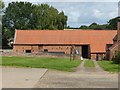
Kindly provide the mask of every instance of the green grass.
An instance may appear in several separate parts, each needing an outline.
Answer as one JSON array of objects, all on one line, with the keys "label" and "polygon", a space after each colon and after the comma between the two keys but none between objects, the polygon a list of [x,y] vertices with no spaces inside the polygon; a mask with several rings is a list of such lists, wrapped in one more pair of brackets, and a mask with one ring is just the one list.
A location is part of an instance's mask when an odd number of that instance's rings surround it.
[{"label": "green grass", "polygon": [[36,57],[18,57],[12,56],[14,57],[3,56],[2,59],[2,66],[9,66],[24,67],[39,68],[45,68],[58,70],[65,71],[74,71],[77,66],[79,66],[82,61],[81,60],[77,60],[73,61],[70,62],[69,58],[50,58]]},{"label": "green grass", "polygon": [[118,64],[115,64],[111,61],[98,61],[98,63],[100,66],[101,67],[106,71],[113,72],[118,72],[119,68],[118,70]]},{"label": "green grass", "polygon": [[91,60],[85,60],[84,65],[86,67],[95,67],[95,65],[93,61]]}]

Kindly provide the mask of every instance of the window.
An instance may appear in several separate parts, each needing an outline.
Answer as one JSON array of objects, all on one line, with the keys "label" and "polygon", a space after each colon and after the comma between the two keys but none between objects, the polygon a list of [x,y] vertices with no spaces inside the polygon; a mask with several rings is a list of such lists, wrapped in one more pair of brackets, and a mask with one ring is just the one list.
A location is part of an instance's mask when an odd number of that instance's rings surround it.
[{"label": "window", "polygon": [[31,50],[26,50],[26,53],[31,53]]},{"label": "window", "polygon": [[48,52],[48,49],[44,49],[44,52]]}]

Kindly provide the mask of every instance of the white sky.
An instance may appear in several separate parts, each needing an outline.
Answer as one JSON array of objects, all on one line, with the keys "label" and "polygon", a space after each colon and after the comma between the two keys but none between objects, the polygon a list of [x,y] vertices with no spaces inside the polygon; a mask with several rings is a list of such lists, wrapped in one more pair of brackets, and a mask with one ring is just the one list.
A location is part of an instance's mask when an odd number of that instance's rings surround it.
[{"label": "white sky", "polygon": [[[30,2],[35,4],[46,3],[53,6],[59,10],[60,11],[64,11],[65,15],[69,16],[68,17],[68,22],[67,22],[69,26],[74,27],[80,27],[82,25],[88,25],[94,22],[101,24],[107,23],[108,19],[109,21],[110,19],[118,16],[118,1],[120,0],[29,0],[29,3]],[[10,2],[15,1],[28,1],[28,0],[2,0],[4,1],[6,5]]]}]

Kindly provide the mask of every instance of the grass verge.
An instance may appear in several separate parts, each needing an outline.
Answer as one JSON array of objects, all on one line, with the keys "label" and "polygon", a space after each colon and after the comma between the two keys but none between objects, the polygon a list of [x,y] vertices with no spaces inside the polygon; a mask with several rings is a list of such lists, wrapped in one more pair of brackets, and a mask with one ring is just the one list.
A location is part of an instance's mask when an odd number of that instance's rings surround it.
[{"label": "grass verge", "polygon": [[91,60],[85,60],[84,65],[86,67],[95,67],[95,65],[93,61]]},{"label": "grass verge", "polygon": [[111,61],[98,61],[98,63],[100,66],[101,67],[106,71],[113,72],[118,72],[118,69],[120,71],[118,68],[118,64],[115,64]]},{"label": "grass verge", "polygon": [[50,58],[36,57],[14,57],[16,56],[11,57],[7,56],[3,56],[2,59],[2,64],[0,64],[0,65],[5,66],[9,66],[24,67],[39,68],[55,69],[57,70],[66,71],[74,71],[74,69],[78,66],[79,66],[82,61],[81,60],[77,60],[73,61],[70,62],[69,58]]}]

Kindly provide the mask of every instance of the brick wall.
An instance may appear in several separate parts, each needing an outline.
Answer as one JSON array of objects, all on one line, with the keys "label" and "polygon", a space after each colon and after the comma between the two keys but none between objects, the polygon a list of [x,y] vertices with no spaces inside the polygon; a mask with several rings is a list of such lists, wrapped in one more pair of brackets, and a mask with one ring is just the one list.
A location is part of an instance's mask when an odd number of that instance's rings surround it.
[{"label": "brick wall", "polygon": [[70,46],[43,46],[43,50],[42,50],[43,52],[46,48],[48,51],[49,52],[65,52],[65,54],[70,54]]},{"label": "brick wall", "polygon": [[39,49],[38,46],[35,45],[34,47],[34,45],[30,46],[31,45],[28,46],[24,45],[26,46],[20,45],[14,45],[13,47],[13,51],[17,53],[17,52],[20,53],[25,53],[27,49],[28,50],[31,50],[32,53],[38,53]]},{"label": "brick wall", "polygon": [[118,44],[116,45],[111,49],[110,50],[110,60],[112,60],[112,57],[113,59],[118,51]]},{"label": "brick wall", "polygon": [[[31,45],[24,45],[26,46],[22,45],[14,45],[13,47],[13,51],[17,53],[17,52],[21,53],[25,53],[27,49],[28,50],[31,50],[32,53],[37,53],[41,51],[48,50],[48,52],[64,52],[66,54],[70,54],[70,50],[71,46],[39,46],[35,45],[37,46]],[[76,47],[78,51],[79,49],[80,56],[82,54],[81,50],[81,46],[78,46]]]}]

